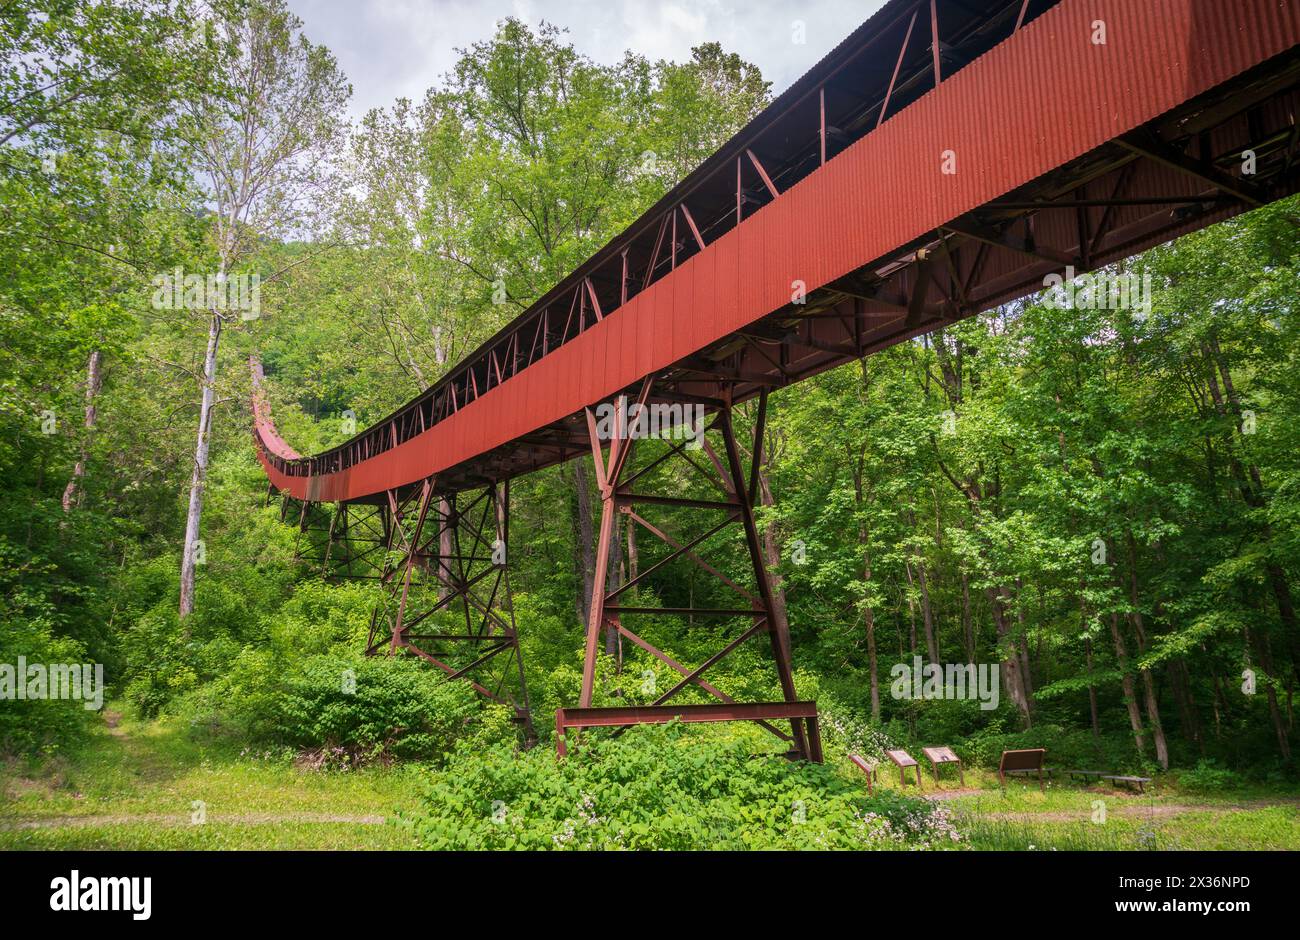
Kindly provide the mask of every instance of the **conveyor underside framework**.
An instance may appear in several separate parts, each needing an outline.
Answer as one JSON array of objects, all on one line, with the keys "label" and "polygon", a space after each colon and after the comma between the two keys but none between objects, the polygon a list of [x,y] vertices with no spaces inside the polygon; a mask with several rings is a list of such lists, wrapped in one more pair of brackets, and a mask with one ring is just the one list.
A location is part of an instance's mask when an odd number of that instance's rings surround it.
[{"label": "conveyor underside framework", "polygon": [[[590,409],[620,400],[669,406],[698,405],[709,415],[728,519],[745,525],[755,584],[749,604],[731,615],[753,618],[747,635],[769,635],[784,702],[677,707],[664,700],[626,716],[630,724],[674,714],[686,720],[790,721],[794,751],[814,755],[815,707],[797,701],[789,675],[788,639],[774,632],[760,547],[749,539],[753,490],[726,457],[735,405],[826,370],[1040,289],[1047,275],[1089,271],[1300,189],[1300,0],[893,0],[633,226],[415,401],[338,448],[310,458],[296,454],[276,433],[263,395],[254,395],[258,452],[273,488],[295,502],[305,530],[321,504],[337,504],[350,536],[352,513],[369,513],[385,558],[406,551],[405,560],[373,569],[397,600],[374,626],[396,650],[412,636],[402,604],[424,576],[462,605],[469,635],[477,612],[482,649],[468,670],[424,653],[456,677],[518,654],[505,575],[485,599],[477,590],[493,578],[471,570],[452,578],[447,569],[483,560],[450,548],[448,532],[460,532],[477,546],[506,541],[504,527],[465,534],[468,516],[452,507],[476,494],[499,509],[510,478],[593,451],[605,513],[636,513],[617,473],[628,469],[629,442],[594,435]],[[607,545],[603,522],[598,585],[590,616],[582,702],[558,716],[562,727],[617,724],[609,709],[590,710],[596,631],[620,626],[619,604],[609,602]],[[494,690],[527,716],[522,663]],[[703,676],[674,662],[688,686],[708,691]],[[364,548],[342,550],[350,563]]]}]

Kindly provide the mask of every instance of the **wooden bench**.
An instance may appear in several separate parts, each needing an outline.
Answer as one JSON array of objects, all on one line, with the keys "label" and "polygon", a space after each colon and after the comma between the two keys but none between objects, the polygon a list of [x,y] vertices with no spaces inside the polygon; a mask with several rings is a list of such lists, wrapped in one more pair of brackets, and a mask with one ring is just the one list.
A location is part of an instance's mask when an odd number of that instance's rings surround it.
[{"label": "wooden bench", "polygon": [[1101,778],[1107,776],[1104,772],[1092,770],[1073,769],[1066,771],[1071,779],[1080,779],[1086,782],[1090,779],[1097,778]]},{"label": "wooden bench", "polygon": [[1114,774],[1109,774],[1101,771],[1073,769],[1067,772],[1072,779],[1079,779],[1086,782],[1092,780],[1102,780],[1127,786],[1135,786],[1139,792],[1144,792],[1145,784],[1150,783],[1151,778],[1130,775]]},{"label": "wooden bench", "polygon": [[869,794],[873,793],[873,785],[877,769],[876,765],[871,764],[859,755],[851,754],[850,759],[853,764],[863,771],[866,776],[868,791]]},{"label": "wooden bench", "polygon": [[907,768],[915,767],[916,780],[917,786],[921,787],[921,780],[919,763],[904,750],[887,750],[886,753],[889,758],[900,770],[900,784],[906,786],[906,778],[905,773]]},{"label": "wooden bench", "polygon": [[1115,783],[1127,786],[1136,786],[1139,793],[1144,793],[1145,784],[1152,782],[1150,778],[1128,775],[1118,775],[1110,774],[1108,775],[1102,775],[1102,779],[1109,780]]},{"label": "wooden bench", "polygon": [[938,747],[932,748],[926,747],[922,749],[924,754],[931,762],[936,785],[940,783],[939,770],[939,764],[956,763],[959,771],[961,786],[964,787],[964,767],[959,757],[948,747]]},{"label": "wooden bench", "polygon": [[1043,773],[1043,762],[1046,752],[1045,748],[1003,751],[998,770],[1000,785],[1005,786],[1006,775],[1020,775],[1037,774],[1040,790],[1044,790]]}]

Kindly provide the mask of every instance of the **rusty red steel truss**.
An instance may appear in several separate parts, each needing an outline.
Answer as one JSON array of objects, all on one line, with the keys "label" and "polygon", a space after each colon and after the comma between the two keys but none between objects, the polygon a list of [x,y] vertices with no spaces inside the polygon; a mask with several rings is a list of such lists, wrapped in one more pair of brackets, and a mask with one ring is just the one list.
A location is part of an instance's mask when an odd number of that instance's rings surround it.
[{"label": "rusty red steel truss", "polygon": [[[616,513],[671,545],[637,509],[658,500],[742,525],[755,583],[725,617],[750,621],[749,638],[767,635],[783,702],[730,704],[693,668],[647,648],[717,705],[652,704],[627,713],[628,723],[646,721],[644,707],[674,710],[684,720],[751,719],[764,706],[769,727],[787,721],[793,752],[813,756],[816,715],[796,714],[787,626],[771,621],[770,586],[752,540],[752,485],[740,486],[732,461],[734,408],[751,401],[764,411],[769,392],[1042,289],[1047,275],[1093,271],[1163,242],[1300,190],[1300,0],[892,0],[625,231],[417,398],[338,447],[310,457],[297,454],[276,432],[263,394],[255,394],[255,436],[270,484],[297,508],[300,536],[329,575],[379,578],[390,601],[372,630],[372,643],[422,656],[458,679],[519,653],[505,573],[499,585],[476,568],[482,556],[448,548],[449,539],[480,548],[493,529],[455,506],[503,506],[507,480],[591,453],[601,482],[603,574],[613,550],[605,524]],[[713,426],[708,460],[724,494],[709,505],[625,488],[637,475],[630,441],[604,440],[594,449],[589,412],[602,403],[643,400],[705,407]],[[589,620],[581,702],[558,717],[566,729],[610,724],[607,708],[590,714],[600,630],[637,644],[624,620],[640,615],[622,603],[630,591],[601,577]],[[418,646],[425,621],[442,617],[456,603],[470,626],[482,653],[463,660]],[[528,712],[522,664],[479,689]],[[440,590],[455,599],[432,611],[423,596]],[[671,460],[699,459],[678,449]]]},{"label": "rusty red steel truss", "polygon": [[326,580],[371,580],[379,582],[382,599],[372,612],[365,654],[410,654],[442,671],[450,680],[463,679],[483,697],[510,708],[530,745],[535,739],[509,580],[509,482],[491,483],[472,491],[438,495],[433,477],[403,492],[391,491],[374,503],[341,503],[331,508],[282,495],[282,519],[288,521],[294,508],[298,513],[297,558],[317,564]]},{"label": "rusty red steel truss", "polygon": [[[752,438],[748,473],[744,472],[728,398],[697,403],[701,415],[713,414],[705,426],[691,429],[635,470],[631,458],[639,439],[635,434],[637,417],[654,404],[676,405],[683,420],[692,413],[680,411],[680,396],[656,401],[653,378],[645,379],[632,406],[624,395],[614,405],[613,433],[603,438],[595,412],[586,410],[589,440],[602,504],[595,559],[594,590],[588,620],[579,706],[557,712],[557,749],[564,754],[566,729],[608,725],[621,714],[629,725],[676,717],[686,721],[752,720],[792,745],[791,755],[820,762],[822,757],[815,704],[798,702],[793,679],[788,625],[776,604],[753,512],[763,457],[767,403],[766,390],[760,394]],[[681,679],[644,706],[592,708],[597,675],[598,644],[603,631],[618,649],[626,639],[681,675]],[[750,624],[696,667],[687,667],[629,628],[625,620],[645,615],[716,619],[723,622],[749,619]],[[703,674],[751,638],[767,638],[783,702],[740,703],[707,681]],[[719,581],[737,599],[735,607],[669,607],[631,603],[636,588],[679,559],[688,561]],[[615,534],[618,517],[668,546],[668,553],[649,567],[624,580],[610,577],[620,552]],[[731,525],[740,524],[755,589],[745,588],[702,557],[702,545]],[[716,491],[715,498],[703,499],[650,491],[657,471],[672,460],[706,480]],[[687,508],[703,519],[702,531],[693,537],[678,539],[642,515],[648,506]],[[686,706],[668,704],[678,694],[693,686],[722,704]],[[683,431],[683,421],[668,421],[668,433]],[[772,724],[783,719],[790,721],[789,735]],[[707,461],[691,456],[695,446]]]}]

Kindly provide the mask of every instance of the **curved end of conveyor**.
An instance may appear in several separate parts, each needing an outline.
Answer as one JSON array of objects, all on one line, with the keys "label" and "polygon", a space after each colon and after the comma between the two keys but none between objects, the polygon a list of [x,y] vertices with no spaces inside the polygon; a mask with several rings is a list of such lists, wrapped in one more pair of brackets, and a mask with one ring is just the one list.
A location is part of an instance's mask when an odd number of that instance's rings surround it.
[{"label": "curved end of conveyor", "polygon": [[251,405],[253,416],[253,432],[258,451],[257,455],[273,485],[280,490],[293,489],[286,485],[287,478],[283,471],[286,464],[303,460],[304,456],[285,442],[276,429],[272,417],[265,389],[263,368],[259,356],[250,355],[249,362],[251,377]]}]

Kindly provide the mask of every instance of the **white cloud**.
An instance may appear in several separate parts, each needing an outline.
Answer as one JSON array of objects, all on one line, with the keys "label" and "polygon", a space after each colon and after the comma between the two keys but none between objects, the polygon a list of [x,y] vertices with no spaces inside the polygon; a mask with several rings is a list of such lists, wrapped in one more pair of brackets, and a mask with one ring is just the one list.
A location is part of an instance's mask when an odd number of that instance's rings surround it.
[{"label": "white cloud", "polygon": [[[498,20],[512,15],[534,26],[542,19],[568,29],[570,38],[578,49],[595,60],[612,64],[629,48],[651,59],[684,60],[693,46],[712,39],[758,65],[779,94],[883,4],[884,0],[807,0],[796,7],[783,0],[519,0],[290,0],[289,5],[304,21],[308,37],[332,49],[355,89],[351,111],[356,118],[372,107],[385,107],[401,96],[417,101],[455,65],[458,49],[490,37]],[[805,23],[805,44],[793,41],[795,19]]]}]

